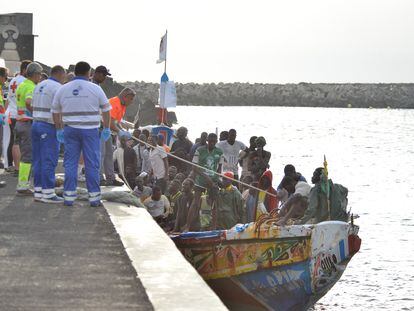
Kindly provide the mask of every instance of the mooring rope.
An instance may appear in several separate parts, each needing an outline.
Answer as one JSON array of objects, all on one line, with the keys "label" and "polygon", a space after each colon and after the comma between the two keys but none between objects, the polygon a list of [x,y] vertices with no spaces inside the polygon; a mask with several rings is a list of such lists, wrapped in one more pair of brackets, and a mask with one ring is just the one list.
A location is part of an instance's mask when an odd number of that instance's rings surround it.
[{"label": "mooring rope", "polygon": [[[174,158],[187,164],[198,168],[204,171],[206,171],[214,174],[223,178],[229,179],[233,182],[237,183],[244,186],[257,191],[263,192],[270,196],[278,198],[277,197],[277,195],[266,191],[257,187],[248,184],[233,178],[228,177],[223,174],[209,169],[192,162],[185,159],[183,159],[171,153],[166,152],[167,156]],[[152,145],[133,136],[131,138],[136,141],[142,143],[151,148],[155,148]]]}]

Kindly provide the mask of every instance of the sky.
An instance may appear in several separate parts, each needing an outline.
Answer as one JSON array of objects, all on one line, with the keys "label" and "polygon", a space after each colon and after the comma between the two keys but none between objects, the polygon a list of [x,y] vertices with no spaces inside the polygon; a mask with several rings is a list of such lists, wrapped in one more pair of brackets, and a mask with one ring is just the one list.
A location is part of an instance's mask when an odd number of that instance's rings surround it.
[{"label": "sky", "polygon": [[116,81],[136,81],[158,82],[165,66],[156,63],[160,39],[168,28],[167,72],[171,80],[182,83],[193,82],[201,83],[212,82],[290,83],[308,82],[317,83],[347,83],[351,82],[370,83],[395,83],[414,82],[414,0],[249,0],[207,0],[109,1],[73,0],[69,1],[31,0],[8,1],[0,0],[0,13],[30,12],[34,14],[35,52],[35,59],[50,65],[60,64],[66,66],[81,60],[87,61],[94,67],[102,64],[108,67]]}]

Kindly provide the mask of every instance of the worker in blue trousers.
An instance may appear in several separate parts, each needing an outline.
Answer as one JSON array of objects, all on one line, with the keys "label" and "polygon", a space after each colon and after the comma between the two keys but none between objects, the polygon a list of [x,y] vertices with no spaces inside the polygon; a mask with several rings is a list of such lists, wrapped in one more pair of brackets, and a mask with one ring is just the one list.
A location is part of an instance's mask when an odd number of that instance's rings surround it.
[{"label": "worker in blue trousers", "polygon": [[34,181],[34,200],[46,203],[62,203],[64,199],[55,194],[55,170],[58,162],[59,150],[59,143],[56,136],[56,131],[51,110],[54,96],[65,80],[66,74],[65,70],[62,66],[56,65],[51,70],[51,76],[37,85],[34,90],[32,102],[33,114],[33,123],[31,131],[32,145],[32,166]]},{"label": "worker in blue trousers", "polygon": [[[92,207],[101,206],[100,177],[99,173],[100,165],[100,143],[108,140],[111,136],[110,125],[110,114],[111,106],[106,96],[101,88],[97,85],[89,81],[91,66],[85,62],[78,62],[75,66],[75,78],[70,82],[62,86],[57,92],[54,99],[52,109],[55,124],[57,131],[57,138],[59,142],[64,143],[65,147],[64,156],[64,169],[65,173],[64,190],[64,205],[68,206],[72,206],[77,196],[77,169],[81,151],[83,155],[85,164],[86,185],[89,193],[89,202]],[[102,117],[103,128],[100,138],[99,128]]]}]

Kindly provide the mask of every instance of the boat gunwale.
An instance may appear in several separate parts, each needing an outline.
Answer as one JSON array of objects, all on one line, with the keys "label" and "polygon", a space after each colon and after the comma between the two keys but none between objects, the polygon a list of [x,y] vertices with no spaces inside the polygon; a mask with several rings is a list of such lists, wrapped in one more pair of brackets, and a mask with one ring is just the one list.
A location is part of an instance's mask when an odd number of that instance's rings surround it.
[{"label": "boat gunwale", "polygon": [[206,239],[194,238],[183,239],[173,238],[174,243],[180,248],[190,248],[193,246],[213,246],[218,245],[241,244],[245,244],[264,243],[280,241],[293,240],[300,240],[298,241],[307,240],[311,240],[311,234],[306,236],[300,236],[282,237],[260,238],[238,239],[233,239],[229,240],[224,238],[216,239],[209,239],[211,240]]}]

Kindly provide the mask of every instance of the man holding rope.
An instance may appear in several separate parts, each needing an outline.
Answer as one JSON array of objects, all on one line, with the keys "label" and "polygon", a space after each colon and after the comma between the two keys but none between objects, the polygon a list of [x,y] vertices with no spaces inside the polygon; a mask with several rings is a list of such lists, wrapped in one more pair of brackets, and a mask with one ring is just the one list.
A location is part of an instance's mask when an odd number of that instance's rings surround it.
[{"label": "man holding rope", "polygon": [[[121,121],[124,116],[128,106],[133,103],[136,94],[135,91],[130,88],[124,88],[118,95],[108,100],[111,106],[110,114],[111,118],[110,128],[112,132],[117,134],[120,138],[122,137],[131,138],[131,134],[121,125]],[[100,186],[122,186],[123,182],[119,181],[115,178],[113,156],[112,137],[101,144],[101,151]],[[103,175],[105,172],[105,180]]]}]

